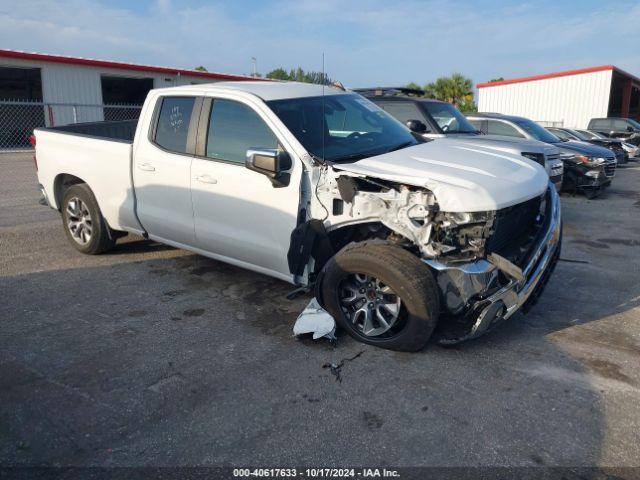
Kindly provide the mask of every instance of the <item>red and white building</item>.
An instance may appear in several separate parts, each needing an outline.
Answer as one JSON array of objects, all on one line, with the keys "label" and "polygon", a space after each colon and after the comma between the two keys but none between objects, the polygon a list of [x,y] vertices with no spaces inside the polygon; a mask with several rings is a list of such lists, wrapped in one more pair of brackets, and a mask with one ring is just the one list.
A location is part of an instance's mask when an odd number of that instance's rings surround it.
[{"label": "red and white building", "polygon": [[640,79],[612,65],[605,65],[596,67],[586,68],[478,84],[478,111],[483,112],[490,112],[524,116],[547,126],[559,126],[585,128],[591,118],[602,117],[629,117],[637,119],[640,117]]},{"label": "red and white building", "polygon": [[117,120],[136,117],[148,91],[155,88],[192,84],[254,79],[248,76],[209,72],[168,67],[135,64],[106,60],[101,60],[0,49],[0,150],[29,147],[27,138],[34,127],[106,120]]}]

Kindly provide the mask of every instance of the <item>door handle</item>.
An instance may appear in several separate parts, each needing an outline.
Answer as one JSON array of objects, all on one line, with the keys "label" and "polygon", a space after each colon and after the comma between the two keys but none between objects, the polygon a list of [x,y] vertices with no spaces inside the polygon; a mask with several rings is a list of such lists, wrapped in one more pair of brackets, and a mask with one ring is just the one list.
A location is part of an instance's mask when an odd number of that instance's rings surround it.
[{"label": "door handle", "polygon": [[209,175],[200,175],[195,177],[198,182],[209,184],[217,184],[217,180]]},{"label": "door handle", "polygon": [[155,167],[154,166],[148,163],[142,163],[144,164],[139,164],[138,167],[140,170],[147,171],[155,171]]}]

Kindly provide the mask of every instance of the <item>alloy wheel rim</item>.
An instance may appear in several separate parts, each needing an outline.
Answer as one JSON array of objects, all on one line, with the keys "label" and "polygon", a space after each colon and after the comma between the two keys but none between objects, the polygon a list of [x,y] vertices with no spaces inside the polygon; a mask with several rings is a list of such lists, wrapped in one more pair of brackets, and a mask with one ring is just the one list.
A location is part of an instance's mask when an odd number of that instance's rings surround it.
[{"label": "alloy wheel rim", "polygon": [[67,211],[67,227],[73,239],[81,245],[86,245],[91,241],[92,235],[92,219],[88,207],[82,200],[77,197],[72,197],[67,204],[66,213]]},{"label": "alloy wheel rim", "polygon": [[359,273],[352,273],[343,279],[339,287],[339,302],[343,311],[356,330],[363,335],[369,337],[377,337],[388,333],[398,321],[401,308],[401,299],[390,287],[374,277]]}]

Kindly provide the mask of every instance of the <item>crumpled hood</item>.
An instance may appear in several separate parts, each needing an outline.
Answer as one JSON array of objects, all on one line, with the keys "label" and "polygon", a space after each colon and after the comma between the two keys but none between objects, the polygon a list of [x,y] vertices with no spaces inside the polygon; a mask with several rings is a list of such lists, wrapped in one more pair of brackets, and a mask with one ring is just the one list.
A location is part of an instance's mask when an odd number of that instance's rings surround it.
[{"label": "crumpled hood", "polygon": [[497,210],[520,203],[540,195],[546,191],[549,180],[544,168],[531,160],[478,145],[470,145],[464,141],[445,138],[350,163],[333,164],[334,169],[410,185],[424,187],[433,192],[442,211],[457,212],[464,212]]}]

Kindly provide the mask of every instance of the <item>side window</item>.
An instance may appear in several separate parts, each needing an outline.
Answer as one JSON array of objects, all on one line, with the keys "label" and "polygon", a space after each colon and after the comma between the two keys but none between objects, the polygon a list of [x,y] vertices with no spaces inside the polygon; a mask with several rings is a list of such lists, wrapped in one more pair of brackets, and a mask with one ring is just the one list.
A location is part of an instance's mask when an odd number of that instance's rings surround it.
[{"label": "side window", "polygon": [[423,115],[414,102],[380,102],[379,105],[382,109],[386,111],[392,116],[404,124],[409,120],[419,120],[425,122]]},{"label": "side window", "polygon": [[244,164],[246,159],[246,151],[252,148],[263,148],[274,149],[278,148],[277,138],[256,112],[246,105],[235,101],[220,99],[214,99],[212,107],[208,130],[206,150],[206,156],[213,158]]},{"label": "side window", "polygon": [[487,133],[491,135],[500,135],[505,136],[518,137],[523,138],[523,135],[518,132],[514,127],[506,123],[498,121],[490,120],[488,122]]},{"label": "side window", "polygon": [[187,136],[195,99],[192,97],[163,97],[155,133],[154,142],[160,146],[168,150],[179,153],[186,153]]}]

